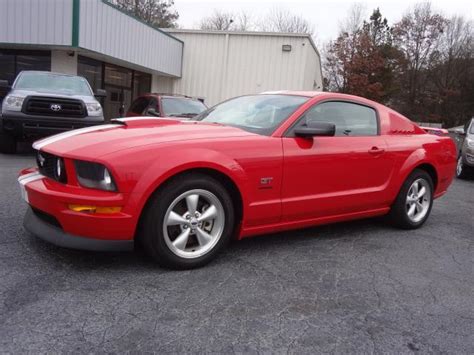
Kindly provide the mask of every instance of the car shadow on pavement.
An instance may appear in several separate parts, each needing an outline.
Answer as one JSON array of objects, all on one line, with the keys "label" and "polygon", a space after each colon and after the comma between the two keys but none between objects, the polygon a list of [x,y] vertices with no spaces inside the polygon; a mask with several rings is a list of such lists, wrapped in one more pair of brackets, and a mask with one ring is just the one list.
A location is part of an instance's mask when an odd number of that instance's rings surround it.
[{"label": "car shadow on pavement", "polygon": [[[363,220],[313,227],[283,232],[267,234],[233,241],[227,247],[211,264],[223,266],[228,263],[236,264],[243,255],[247,258],[258,258],[260,254],[291,252],[294,248],[303,246],[312,248],[325,247],[329,244],[340,243],[353,243],[354,239],[369,238],[374,233],[369,233],[382,229],[393,229],[380,218],[373,218]],[[131,269],[138,270],[153,270],[161,273],[173,271],[162,268],[150,257],[146,253],[138,242],[133,252],[98,252],[74,250],[58,247],[37,238],[28,232],[24,231],[27,237],[28,248],[45,262],[50,263],[66,264],[76,270],[110,269],[119,270]]]}]

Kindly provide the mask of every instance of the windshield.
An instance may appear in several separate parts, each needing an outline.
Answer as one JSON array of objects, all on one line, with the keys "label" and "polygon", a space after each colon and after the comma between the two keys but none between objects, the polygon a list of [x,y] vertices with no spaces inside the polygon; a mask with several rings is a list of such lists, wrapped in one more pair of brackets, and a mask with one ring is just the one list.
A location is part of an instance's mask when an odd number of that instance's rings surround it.
[{"label": "windshield", "polygon": [[206,110],[207,108],[201,101],[185,98],[162,98],[162,109],[165,116],[195,116]]},{"label": "windshield", "polygon": [[51,73],[31,72],[23,72],[19,77],[15,84],[15,89],[31,90],[38,91],[44,91],[77,95],[83,95],[90,96],[93,95],[86,79],[81,77],[73,76],[69,76]]},{"label": "windshield", "polygon": [[204,112],[194,119],[206,122],[213,122],[238,127],[258,134],[269,135],[300,106],[308,100],[308,97],[284,95],[268,95],[243,96],[226,101]]}]

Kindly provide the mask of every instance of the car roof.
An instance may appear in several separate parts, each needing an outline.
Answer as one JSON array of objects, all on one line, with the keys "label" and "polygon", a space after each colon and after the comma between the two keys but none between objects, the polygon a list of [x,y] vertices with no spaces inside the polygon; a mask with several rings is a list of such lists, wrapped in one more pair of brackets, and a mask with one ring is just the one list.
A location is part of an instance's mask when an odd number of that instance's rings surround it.
[{"label": "car roof", "polygon": [[197,100],[197,98],[185,95],[180,94],[162,93],[147,93],[149,94],[144,94],[140,96],[158,96],[164,98],[182,98],[186,99]]},{"label": "car roof", "polygon": [[326,93],[319,91],[303,91],[283,90],[277,90],[273,91],[268,91],[262,92],[259,94],[264,95],[289,95],[300,96],[313,97]]},{"label": "car roof", "polygon": [[312,98],[316,97],[320,97],[323,99],[328,99],[353,100],[355,101],[373,105],[380,105],[379,103],[363,97],[352,95],[340,93],[319,91],[307,91],[285,90],[278,90],[276,91],[268,91],[260,93],[260,95],[267,95],[271,94],[276,95],[281,95],[302,96]]}]

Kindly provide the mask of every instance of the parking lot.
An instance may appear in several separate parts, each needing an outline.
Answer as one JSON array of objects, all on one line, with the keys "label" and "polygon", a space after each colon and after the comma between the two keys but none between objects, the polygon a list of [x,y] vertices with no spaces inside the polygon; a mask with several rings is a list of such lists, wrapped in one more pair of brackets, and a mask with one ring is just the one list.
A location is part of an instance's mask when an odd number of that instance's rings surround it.
[{"label": "parking lot", "polygon": [[324,352],[337,353],[474,353],[474,181],[455,181],[447,195],[435,203],[431,217],[423,228],[415,231],[395,230],[380,220],[367,220],[296,231],[235,242],[214,263],[197,270],[180,272],[161,269],[140,251],[132,253],[96,253],[65,250],[36,239],[22,229],[22,219],[27,205],[21,201],[16,179],[19,168],[34,165],[33,154],[26,153],[15,156],[0,156],[0,352],[82,352],[131,352],[308,353]]}]

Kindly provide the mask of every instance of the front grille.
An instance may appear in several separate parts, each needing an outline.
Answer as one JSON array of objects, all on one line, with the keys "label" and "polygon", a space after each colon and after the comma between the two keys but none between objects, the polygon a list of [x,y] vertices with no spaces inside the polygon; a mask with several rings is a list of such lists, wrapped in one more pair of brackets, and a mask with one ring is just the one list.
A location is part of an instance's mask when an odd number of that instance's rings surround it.
[{"label": "front grille", "polygon": [[87,110],[83,102],[79,100],[48,97],[29,96],[25,100],[22,111],[26,114],[32,115],[36,115],[71,118],[81,118],[86,117]]},{"label": "front grille", "polygon": [[[54,155],[44,152],[38,150],[36,158],[38,167],[40,173],[45,176],[62,183],[67,183],[67,175],[63,159]],[[60,165],[61,170],[59,176],[57,167],[58,165],[58,160]]]},{"label": "front grille", "polygon": [[42,211],[32,207],[32,210],[35,215],[40,219],[46,223],[50,224],[51,225],[62,229],[62,227],[58,220],[53,216]]}]

